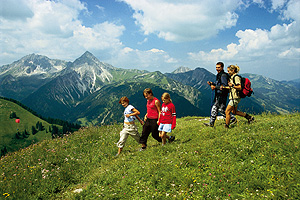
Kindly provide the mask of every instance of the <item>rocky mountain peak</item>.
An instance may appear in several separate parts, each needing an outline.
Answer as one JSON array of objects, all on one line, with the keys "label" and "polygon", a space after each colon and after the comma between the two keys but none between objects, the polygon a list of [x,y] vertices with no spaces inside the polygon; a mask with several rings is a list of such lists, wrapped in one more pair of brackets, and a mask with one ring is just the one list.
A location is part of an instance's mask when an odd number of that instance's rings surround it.
[{"label": "rocky mountain peak", "polygon": [[13,63],[8,65],[2,66],[0,71],[0,75],[9,74],[15,77],[21,77],[25,76],[26,77],[34,75],[49,76],[51,76],[56,73],[66,68],[67,64],[67,62],[66,61],[49,59],[48,57],[36,54],[33,53],[23,57],[19,60],[14,62]]},{"label": "rocky mountain peak", "polygon": [[181,66],[182,67],[177,68],[176,70],[171,73],[175,74],[179,73],[183,73],[193,70],[191,69],[190,68]]},{"label": "rocky mountain peak", "polygon": [[95,57],[91,52],[87,51],[80,57],[88,57],[95,58]]},{"label": "rocky mountain peak", "polygon": [[99,65],[101,63],[93,54],[88,51],[86,51],[83,55],[76,59],[73,63],[74,66],[89,65],[93,66],[95,65]]},{"label": "rocky mountain peak", "polygon": [[113,78],[113,75],[106,69],[105,64],[99,61],[93,54],[88,51],[86,51],[86,52],[72,63],[72,69],[78,73],[83,81],[87,83],[89,86],[91,92],[98,89],[99,86],[104,82],[111,82]]}]

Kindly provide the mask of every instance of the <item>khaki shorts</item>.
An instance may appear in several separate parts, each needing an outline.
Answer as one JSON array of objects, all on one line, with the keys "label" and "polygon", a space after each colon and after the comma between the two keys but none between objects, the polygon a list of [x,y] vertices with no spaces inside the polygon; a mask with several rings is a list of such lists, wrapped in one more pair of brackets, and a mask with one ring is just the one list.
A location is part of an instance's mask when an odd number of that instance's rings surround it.
[{"label": "khaki shorts", "polygon": [[241,100],[241,98],[237,98],[239,99],[230,99],[228,105],[232,106],[233,107],[237,107],[239,103]]}]

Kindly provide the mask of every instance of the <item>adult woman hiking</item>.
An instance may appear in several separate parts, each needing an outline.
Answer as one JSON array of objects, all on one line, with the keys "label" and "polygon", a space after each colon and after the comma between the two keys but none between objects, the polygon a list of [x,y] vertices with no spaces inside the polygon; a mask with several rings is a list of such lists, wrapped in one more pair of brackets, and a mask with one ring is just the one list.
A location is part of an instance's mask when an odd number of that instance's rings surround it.
[{"label": "adult woman hiking", "polygon": [[225,128],[229,128],[230,119],[231,117],[230,113],[232,113],[235,115],[241,116],[246,118],[248,121],[248,123],[250,123],[254,121],[254,117],[247,114],[238,110],[237,109],[238,105],[241,100],[240,96],[238,91],[242,89],[241,84],[241,78],[237,74],[240,70],[239,66],[235,65],[230,65],[227,69],[229,76],[230,74],[230,79],[228,85],[228,87],[222,87],[222,89],[229,89],[229,102],[225,111],[226,117],[226,121],[225,119],[226,125],[225,123]]}]

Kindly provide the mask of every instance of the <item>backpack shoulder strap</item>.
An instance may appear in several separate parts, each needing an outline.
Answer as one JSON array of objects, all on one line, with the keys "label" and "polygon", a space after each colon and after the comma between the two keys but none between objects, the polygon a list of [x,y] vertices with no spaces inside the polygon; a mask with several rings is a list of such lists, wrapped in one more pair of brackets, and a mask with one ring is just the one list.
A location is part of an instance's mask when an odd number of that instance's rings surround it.
[{"label": "backpack shoulder strap", "polygon": [[235,80],[236,75],[237,76],[241,78],[241,76],[237,74],[235,74],[232,79],[233,79],[234,86],[235,84],[236,86]]}]

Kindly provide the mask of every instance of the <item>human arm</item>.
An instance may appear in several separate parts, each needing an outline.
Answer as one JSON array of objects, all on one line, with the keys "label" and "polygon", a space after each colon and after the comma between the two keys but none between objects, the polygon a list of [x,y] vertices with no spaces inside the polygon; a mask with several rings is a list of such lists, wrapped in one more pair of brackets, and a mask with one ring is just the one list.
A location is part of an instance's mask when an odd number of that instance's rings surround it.
[{"label": "human arm", "polygon": [[172,114],[172,124],[171,128],[172,130],[175,129],[176,125],[176,112],[174,104],[171,110]]},{"label": "human arm", "polygon": [[237,90],[241,90],[242,88],[240,84],[234,85],[233,83],[229,83],[229,88],[235,88]]},{"label": "human arm", "polygon": [[131,108],[132,113],[126,114],[127,119],[128,118],[132,116],[134,116],[139,120],[142,125],[143,125],[143,122],[138,115],[141,113],[137,110],[137,109],[133,107],[132,110]]},{"label": "human arm", "polygon": [[136,117],[139,121],[141,124],[142,126],[144,123],[140,118],[137,114]]},{"label": "human arm", "polygon": [[236,74],[233,78],[233,83],[231,82],[228,83],[228,86],[231,88],[235,88],[237,90],[241,90],[242,89],[241,84],[241,78],[237,75]]},{"label": "human arm", "polygon": [[212,81],[207,81],[207,84],[210,85],[211,89],[214,90],[216,88],[215,83],[211,82]]},{"label": "human arm", "polygon": [[131,109],[132,113],[128,114],[126,114],[126,117],[129,118],[131,116],[136,116],[140,114],[140,112],[135,108]]},{"label": "human arm", "polygon": [[221,90],[224,89],[228,89],[235,88],[237,90],[241,90],[242,89],[240,84],[238,85],[234,85],[233,83],[229,83],[229,86],[221,86],[220,90],[221,88]]},{"label": "human arm", "polygon": [[155,105],[158,111],[158,122],[156,123],[160,123],[159,122],[161,111],[161,105],[159,100],[156,100],[155,103]]}]

